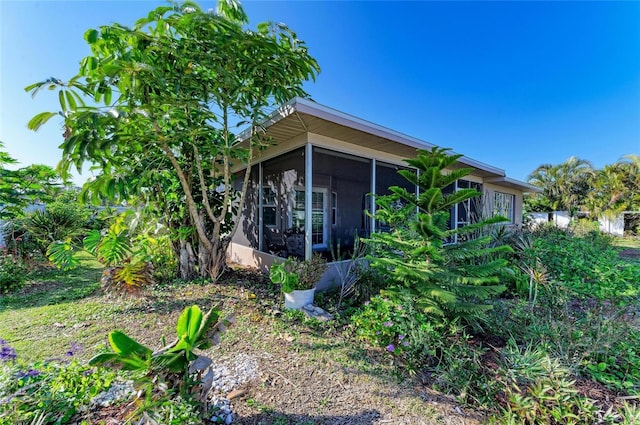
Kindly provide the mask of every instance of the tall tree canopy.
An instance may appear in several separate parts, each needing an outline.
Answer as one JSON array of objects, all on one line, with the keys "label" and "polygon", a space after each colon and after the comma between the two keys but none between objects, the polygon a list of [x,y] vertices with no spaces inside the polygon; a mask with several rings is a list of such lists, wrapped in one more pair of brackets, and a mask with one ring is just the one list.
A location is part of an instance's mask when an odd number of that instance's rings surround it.
[{"label": "tall tree canopy", "polygon": [[566,162],[557,165],[547,164],[540,165],[528,176],[528,182],[542,189],[543,193],[529,198],[529,205],[534,206],[535,210],[549,211],[566,210],[573,214],[578,210],[588,193],[594,172],[593,168],[590,162],[571,156]]},{"label": "tall tree canopy", "polygon": [[[113,199],[126,199],[133,195],[142,198],[164,216],[166,224],[176,232],[175,253],[180,259],[182,277],[209,276],[216,279],[224,268],[226,249],[238,225],[237,207],[243,204],[250,173],[245,173],[240,190],[234,190],[232,167],[239,164],[251,166],[256,150],[268,143],[260,125],[273,107],[295,96],[306,96],[302,83],[317,76],[320,68],[298,36],[283,24],[260,23],[255,30],[245,29],[248,19],[240,4],[233,0],[220,0],[216,13],[202,11],[196,3],[188,2],[154,9],[131,28],[116,24],[89,30],[84,34],[93,54],[82,60],[78,74],[66,82],[52,78],[25,88],[35,96],[42,88],[57,89],[61,111],[37,114],[28,125],[35,130],[54,116],[63,116],[65,130],[59,169],[65,174],[73,165],[80,170],[87,162],[100,172],[99,176],[85,187],[86,194],[98,194]],[[237,133],[237,128],[249,128],[242,140]]]},{"label": "tall tree canopy", "polygon": [[57,173],[49,166],[36,164],[16,169],[11,169],[7,167],[16,165],[17,161],[7,152],[3,150],[4,144],[0,141],[0,220],[4,220],[13,218],[23,212],[23,209],[30,204],[38,200],[46,201],[50,199],[60,190],[59,177]]}]

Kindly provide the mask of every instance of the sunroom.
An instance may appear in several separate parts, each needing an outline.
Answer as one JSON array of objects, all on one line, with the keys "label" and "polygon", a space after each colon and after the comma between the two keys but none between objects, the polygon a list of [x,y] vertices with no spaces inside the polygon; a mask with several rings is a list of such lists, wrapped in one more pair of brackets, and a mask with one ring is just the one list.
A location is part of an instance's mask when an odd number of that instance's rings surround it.
[{"label": "sunroom", "polygon": [[[305,99],[295,98],[274,112],[264,127],[275,143],[262,153],[251,169],[251,181],[238,230],[232,242],[229,254],[232,261],[266,270],[277,257],[295,256],[309,259],[314,252],[322,253],[329,261],[336,260],[349,253],[357,237],[366,237],[373,231],[385,231],[370,213],[375,213],[375,197],[389,193],[389,186],[401,186],[412,192],[417,189],[397,172],[401,168],[408,169],[404,159],[416,156],[416,149],[430,149],[433,145]],[[477,188],[483,195],[481,201],[458,204],[451,212],[450,227],[465,226],[481,215],[498,214],[508,217],[512,225],[521,224],[522,192],[536,189],[527,184],[508,178],[502,170],[462,156],[454,167],[472,167],[472,173],[447,189],[453,191],[459,188]],[[240,175],[247,170],[237,170]]]}]

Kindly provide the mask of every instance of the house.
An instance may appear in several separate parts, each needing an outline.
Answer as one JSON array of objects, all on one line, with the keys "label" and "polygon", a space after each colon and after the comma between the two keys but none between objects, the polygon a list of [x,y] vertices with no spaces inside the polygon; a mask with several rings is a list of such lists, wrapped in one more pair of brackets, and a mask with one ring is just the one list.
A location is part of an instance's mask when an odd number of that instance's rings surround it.
[{"label": "house", "polygon": [[[277,256],[296,256],[310,258],[313,251],[328,252],[337,247],[347,249],[353,245],[355,236],[368,236],[372,231],[385,230],[367,212],[375,212],[375,196],[389,193],[388,187],[395,185],[415,190],[396,170],[408,167],[403,159],[415,157],[417,149],[431,149],[434,145],[303,98],[294,98],[275,111],[264,124],[267,133],[276,142],[260,153],[252,168],[251,181],[239,228],[232,241],[229,252],[232,261],[266,270]],[[482,214],[499,214],[507,217],[514,226],[522,224],[522,201],[524,192],[539,191],[534,186],[507,177],[504,170],[480,162],[467,157],[461,157],[455,167],[472,167],[471,174],[448,189],[453,191],[459,188],[475,188],[483,193],[482,202],[467,201],[453,208],[450,224],[451,228],[463,226]],[[237,169],[238,177],[247,171]]]}]

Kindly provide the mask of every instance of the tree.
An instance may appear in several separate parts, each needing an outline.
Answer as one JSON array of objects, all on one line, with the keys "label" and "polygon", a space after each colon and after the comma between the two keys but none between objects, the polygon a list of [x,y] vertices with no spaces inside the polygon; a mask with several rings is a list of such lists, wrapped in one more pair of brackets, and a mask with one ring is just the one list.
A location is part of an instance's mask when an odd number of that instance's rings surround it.
[{"label": "tree", "polygon": [[[193,2],[156,8],[130,28],[116,24],[86,31],[85,36],[93,54],[82,60],[79,73],[67,82],[52,78],[25,88],[35,96],[42,88],[58,89],[61,111],[37,114],[28,125],[35,130],[54,116],[62,115],[65,128],[62,159],[58,167],[63,171],[89,163],[100,171],[98,178],[85,187],[85,193],[123,199],[133,194],[143,199],[164,216],[167,225],[174,230],[177,242],[174,250],[180,260],[182,277],[207,276],[216,279],[224,269],[226,250],[239,222],[238,207],[243,205],[251,172],[245,172],[238,190],[234,189],[232,167],[244,164],[250,170],[256,151],[269,142],[260,125],[273,107],[295,96],[306,96],[302,83],[317,76],[319,67],[297,35],[283,24],[260,23],[255,31],[242,28],[249,22],[240,4],[233,0],[218,2],[217,14],[204,12]],[[241,138],[233,131],[241,126],[249,127]],[[88,106],[87,99],[96,105]]]},{"label": "tree", "polygon": [[450,217],[450,209],[460,202],[482,195],[476,189],[462,189],[449,194],[442,194],[444,189],[470,173],[471,168],[463,168],[445,172],[462,155],[448,155],[447,149],[434,148],[430,151],[419,150],[417,158],[404,161],[419,171],[399,170],[400,174],[413,184],[419,186],[419,195],[397,186],[389,187],[392,195],[376,197],[376,218],[390,226],[390,232],[375,233],[366,241],[374,250],[374,255],[368,256],[371,265],[389,278],[390,285],[382,294],[388,297],[413,302],[422,312],[443,316],[471,317],[492,308],[482,301],[493,295],[498,294],[505,289],[499,282],[498,273],[508,263],[500,254],[512,251],[509,247],[504,245],[491,246],[492,236],[483,236],[445,246],[444,241],[456,235],[471,235],[490,225],[506,221],[505,217],[492,217],[461,228],[447,229]]},{"label": "tree", "polygon": [[563,163],[557,165],[545,164],[539,166],[528,177],[529,183],[542,189],[544,193],[531,196],[527,201],[529,208],[535,211],[540,210],[548,212],[563,210],[569,211],[570,215],[574,216],[584,202],[589,192],[594,171],[590,162],[575,157],[571,157]]},{"label": "tree", "polygon": [[30,204],[40,200],[45,201],[53,198],[54,194],[60,189],[58,174],[52,168],[45,165],[39,165],[35,164],[13,170],[6,167],[18,164],[16,160],[3,150],[4,144],[0,141],[0,220],[6,220],[14,218],[18,215]]}]

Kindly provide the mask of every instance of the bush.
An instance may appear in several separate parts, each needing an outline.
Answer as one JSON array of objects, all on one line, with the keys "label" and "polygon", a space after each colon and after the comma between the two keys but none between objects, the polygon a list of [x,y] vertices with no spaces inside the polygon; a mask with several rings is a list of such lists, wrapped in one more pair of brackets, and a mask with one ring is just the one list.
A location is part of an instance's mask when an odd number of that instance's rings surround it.
[{"label": "bush", "polygon": [[28,270],[22,260],[11,255],[6,255],[4,256],[0,256],[0,294],[4,294],[17,291],[17,290],[21,289],[26,278]]},{"label": "bush", "polygon": [[51,243],[69,238],[76,241],[81,240],[82,236],[89,228],[92,211],[76,202],[74,198],[53,202],[47,205],[45,211],[36,211],[26,215],[23,221],[23,226],[30,236],[35,242],[39,250],[44,254]]},{"label": "bush", "polygon": [[640,279],[640,265],[620,262],[618,256],[618,249],[611,245],[612,238],[597,231],[588,232],[583,236],[577,236],[570,231],[552,226],[545,226],[531,233],[530,238],[532,242],[528,248],[527,256],[540,259],[552,279],[566,286],[571,293],[581,298],[595,298],[601,300],[613,300],[620,302],[640,296],[640,289],[636,284]]},{"label": "bush", "polygon": [[473,343],[458,320],[433,319],[417,310],[411,300],[406,300],[402,304],[377,296],[364,306],[362,310],[352,317],[359,338],[388,352],[402,366],[403,370],[413,374],[420,374],[425,381],[440,391],[455,395],[461,403],[483,406],[493,406],[498,388],[493,378],[485,373],[481,360],[485,348]]},{"label": "bush", "polygon": [[[88,407],[90,400],[101,392],[109,388],[116,376],[115,372],[107,370],[100,370],[79,364],[75,361],[68,362],[52,361],[25,365],[19,362],[15,352],[6,341],[0,340],[0,419],[0,423],[29,423],[39,417],[44,417],[43,423],[66,423],[84,407]],[[74,354],[74,346],[68,353],[69,357]]]}]

